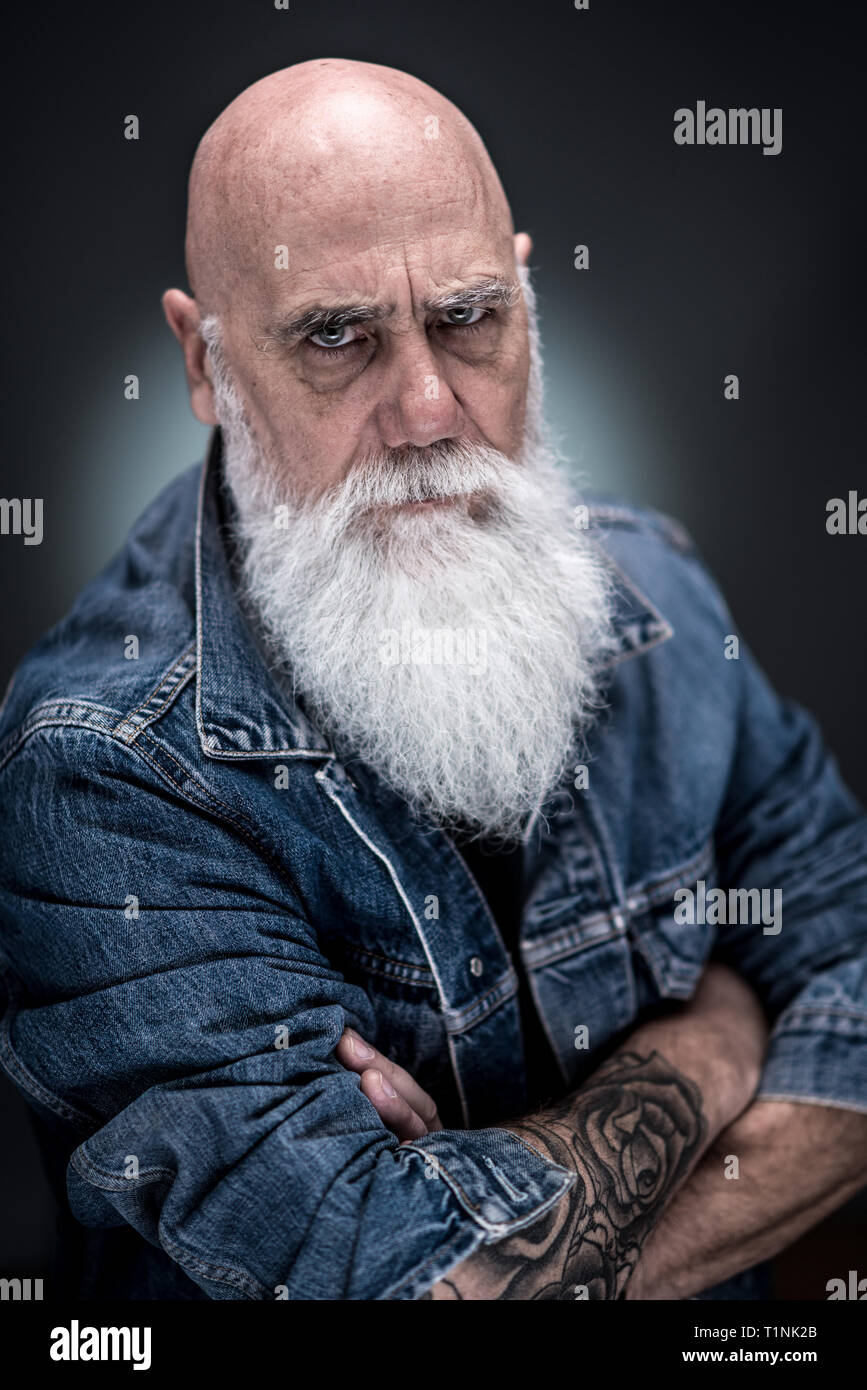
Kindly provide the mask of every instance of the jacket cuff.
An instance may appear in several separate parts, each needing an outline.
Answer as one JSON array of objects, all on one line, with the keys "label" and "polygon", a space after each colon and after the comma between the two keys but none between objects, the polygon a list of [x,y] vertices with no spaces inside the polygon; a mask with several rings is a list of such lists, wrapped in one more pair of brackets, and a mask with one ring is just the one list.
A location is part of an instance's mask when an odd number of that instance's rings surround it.
[{"label": "jacket cuff", "polygon": [[578,1180],[578,1175],[542,1155],[537,1149],[511,1132],[497,1127],[470,1131],[450,1130],[436,1131],[417,1140],[401,1144],[399,1152],[411,1154],[423,1162],[427,1180],[444,1182],[473,1223],[473,1227],[462,1226],[456,1241],[438,1249],[436,1255],[386,1294],[387,1298],[416,1299],[483,1244],[497,1241],[535,1222],[558,1201]]},{"label": "jacket cuff", "polygon": [[867,1112],[867,1013],[849,1008],[815,1008],[794,1006],[781,1016],[772,1033],[756,1099],[773,1099],[801,1101]]}]

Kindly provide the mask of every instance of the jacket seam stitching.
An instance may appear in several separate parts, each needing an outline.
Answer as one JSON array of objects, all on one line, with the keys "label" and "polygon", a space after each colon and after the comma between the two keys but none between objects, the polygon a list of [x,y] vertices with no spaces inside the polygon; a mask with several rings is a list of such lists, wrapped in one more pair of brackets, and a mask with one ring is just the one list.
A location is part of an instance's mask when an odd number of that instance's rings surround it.
[{"label": "jacket seam stitching", "polygon": [[656,880],[651,879],[646,888],[627,888],[625,892],[627,909],[631,901],[637,906],[629,912],[638,912],[643,905],[655,906],[667,895],[672,885],[679,883],[685,874],[692,869],[697,870],[713,866],[715,861],[714,854],[713,838],[709,836],[702,846],[679,866],[669,871],[664,878]]},{"label": "jacket seam stitching", "polygon": [[[64,718],[58,715],[52,716],[47,715],[33,722],[26,722],[19,727],[17,740],[11,744],[8,754],[0,754],[0,771],[4,770],[7,765],[18,752],[31,735],[45,728],[57,727],[64,728],[79,728],[109,737],[111,736],[111,728],[80,718]],[[107,707],[97,707],[116,718],[118,712]],[[59,702],[50,702],[50,704],[38,707],[40,709],[47,709],[58,706]]]},{"label": "jacket seam stitching", "polygon": [[788,1023],[798,1021],[809,1016],[825,1017],[831,1015],[837,1017],[856,1020],[867,1025],[867,1011],[843,1006],[824,1006],[804,1004],[791,1006],[782,1012],[775,1025],[774,1032],[778,1028],[785,1028]]},{"label": "jacket seam stitching", "polygon": [[251,1292],[264,1299],[270,1296],[270,1291],[242,1266],[224,1265],[214,1264],[176,1241],[166,1231],[160,1221],[158,1232],[161,1244],[166,1251],[184,1269],[194,1269],[213,1282],[225,1284],[243,1291]]},{"label": "jacket seam stitching", "polygon": [[456,1026],[448,1027],[451,1034],[463,1032],[466,1028],[475,1023],[483,1016],[488,1016],[492,1010],[497,994],[501,996],[497,1005],[505,1003],[518,993],[518,979],[513,967],[509,966],[508,971],[481,997],[461,1009],[450,1009],[445,1017]]},{"label": "jacket seam stitching", "polygon": [[[644,934],[628,932],[629,923],[648,909],[657,906],[668,896],[671,886],[679,882],[688,870],[714,866],[713,841],[709,837],[703,846],[675,869],[670,870],[664,878],[651,881],[645,889],[624,887],[622,903],[613,903],[606,911],[586,916],[573,926],[546,936],[534,937],[524,944],[529,948],[533,969],[550,963],[549,950],[556,953],[574,945],[575,949],[571,954],[606,943],[620,935],[628,934],[637,944],[644,941]],[[601,927],[610,922],[614,930],[590,940],[586,936],[587,925],[595,922]],[[541,963],[533,959],[539,948],[544,948],[544,957]]]},{"label": "jacket seam stitching", "polygon": [[[200,782],[192,772],[187,770],[170,751],[145,730],[141,731],[144,738],[175,764],[186,779],[194,784],[201,792],[201,799],[190,794],[147,750],[140,739],[130,743],[115,736],[112,730],[77,721],[56,721],[50,721],[50,726],[78,727],[109,740],[146,762],[161,778],[176,790],[181,799],[220,820],[231,824],[236,830],[268,863],[281,877],[287,879],[295,893],[296,887],[286,870],[272,855],[269,849],[257,839],[248,824],[237,816],[230,807]],[[38,731],[35,727],[29,733]]]},{"label": "jacket seam stitching", "polygon": [[36,1100],[64,1119],[78,1127],[92,1128],[93,1118],[49,1090],[27,1066],[19,1056],[13,1044],[11,1035],[12,1025],[21,1010],[17,1007],[21,992],[17,978],[7,963],[1,963],[0,968],[8,995],[8,1007],[0,1024],[0,1050],[2,1054],[4,1070]]},{"label": "jacket seam stitching", "polygon": [[[142,730],[142,737],[172,761],[187,780],[192,782],[200,790],[202,799],[195,798],[177,782],[168,769],[161,766],[139,741],[121,745],[136,752],[188,802],[230,824],[263,856],[275,871],[283,877],[288,878],[285,867],[272,857],[270,852],[255,836],[245,821],[239,818],[225,802],[207,789],[196,777],[181,764],[171,751],[152,737],[146,730]],[[289,877],[293,891],[296,887]]]},{"label": "jacket seam stitching", "polygon": [[195,643],[191,643],[176,659],[150,692],[140,704],[121,719],[112,732],[125,743],[132,744],[147,725],[158,719],[185,687],[189,680],[197,672],[195,664],[171,685],[162,702],[151,714],[146,721],[136,726],[128,740],[120,731],[145,709],[148,705],[170,681],[175,672],[195,651]]},{"label": "jacket seam stitching", "polygon": [[375,962],[382,962],[387,965],[392,965],[404,972],[420,976],[417,980],[407,981],[413,983],[422,984],[430,988],[435,988],[434,979],[432,973],[428,967],[388,957],[361,947],[354,947],[350,945],[345,948],[346,954],[358,963],[373,972],[379,973],[388,978],[395,978],[394,972],[384,970],[379,968],[374,964],[366,965],[366,961]]},{"label": "jacket seam stitching", "polygon": [[[394,888],[411,922],[428,960],[434,978],[437,996],[441,1009],[445,1011],[450,1008],[448,997],[436,967],[436,960],[426,935],[395,866],[389,857],[370,837],[344,804],[336,786],[331,782],[327,775],[334,762],[333,757],[313,775],[325,794],[362,842],[385,867]],[[458,1094],[464,1123],[468,1123],[469,1109],[451,1034],[446,1030],[450,1062]]]},{"label": "jacket seam stitching", "polygon": [[[216,1282],[252,1289],[266,1297],[268,1291],[244,1268],[227,1263],[215,1264],[183,1245],[168,1233],[160,1219],[157,1228],[160,1244],[173,1259],[184,1268],[196,1267],[200,1273]],[[80,1147],[71,1161],[81,1177],[100,1192],[124,1191],[124,1186],[116,1187],[112,1184],[121,1181],[98,1167]],[[150,1169],[143,1177],[146,1182],[156,1181],[160,1177],[177,1178],[177,1173],[168,1169]],[[126,1191],[138,1186],[140,1179],[133,1183],[128,1183]],[[100,1182],[98,1178],[106,1178],[107,1182]]]}]

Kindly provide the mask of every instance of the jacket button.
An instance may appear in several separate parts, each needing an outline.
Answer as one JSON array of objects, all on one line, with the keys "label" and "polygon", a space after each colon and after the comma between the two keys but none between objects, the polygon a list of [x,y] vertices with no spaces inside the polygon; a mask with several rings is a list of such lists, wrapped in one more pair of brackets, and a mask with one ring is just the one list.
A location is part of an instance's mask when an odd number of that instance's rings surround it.
[{"label": "jacket button", "polygon": [[484,968],[483,960],[477,956],[473,956],[469,962],[469,968],[472,975],[478,977],[482,975]]}]

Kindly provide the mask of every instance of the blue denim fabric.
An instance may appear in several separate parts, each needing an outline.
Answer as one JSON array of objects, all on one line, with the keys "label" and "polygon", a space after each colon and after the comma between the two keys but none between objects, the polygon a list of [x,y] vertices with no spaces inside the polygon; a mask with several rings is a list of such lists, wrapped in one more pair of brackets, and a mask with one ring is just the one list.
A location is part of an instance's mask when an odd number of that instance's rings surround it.
[{"label": "blue denim fabric", "polygon": [[[224,538],[227,501],[219,490],[219,431],[206,460],[174,481],[140,518],[118,555],[18,668],[0,714],[2,1066],[30,1103],[56,1187],[64,1181],[87,1264],[85,1291],[127,1297],[413,1299],[477,1248],[530,1224],[563,1194],[575,1177],[498,1126],[526,1106],[515,970],[480,892],[446,833],[418,825],[368,766],[344,767],[267,668],[238,604]],[[806,713],[775,695],[742,642],[737,661],[721,656],[734,623],[685,534],[659,515],[602,503],[591,508],[591,528],[616,577],[619,651],[607,670],[607,711],[574,761],[589,764],[590,788],[576,792],[570,772],[528,834],[522,953],[565,1089],[575,1087],[649,1010],[690,997],[712,952],[732,963],[758,991],[775,1023],[759,1094],[867,1110],[867,824]],[[407,1068],[436,1099],[446,1130],[401,1147],[333,1052],[348,1023]],[[677,922],[673,891],[697,883],[783,890],[783,930]],[[575,1050],[577,1026],[589,1026],[590,1050]],[[139,638],[139,659],[124,659],[127,634]]]}]

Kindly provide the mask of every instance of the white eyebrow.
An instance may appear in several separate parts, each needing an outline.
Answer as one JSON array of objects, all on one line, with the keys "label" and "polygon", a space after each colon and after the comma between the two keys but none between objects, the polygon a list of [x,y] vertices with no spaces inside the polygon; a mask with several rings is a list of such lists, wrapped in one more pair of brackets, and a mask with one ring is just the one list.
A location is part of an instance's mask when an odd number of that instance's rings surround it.
[{"label": "white eyebrow", "polygon": [[520,287],[517,283],[504,280],[498,277],[489,277],[463,289],[456,290],[440,296],[435,296],[425,302],[425,309],[430,312],[442,312],[453,308],[483,304],[500,304],[509,308],[516,303],[521,293]]}]

